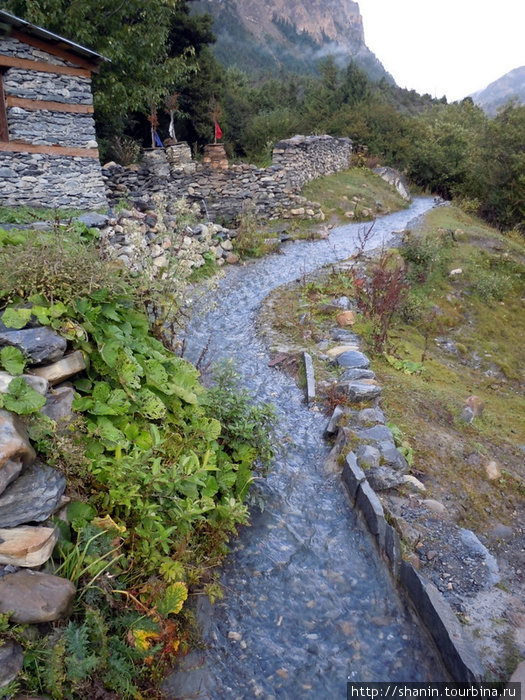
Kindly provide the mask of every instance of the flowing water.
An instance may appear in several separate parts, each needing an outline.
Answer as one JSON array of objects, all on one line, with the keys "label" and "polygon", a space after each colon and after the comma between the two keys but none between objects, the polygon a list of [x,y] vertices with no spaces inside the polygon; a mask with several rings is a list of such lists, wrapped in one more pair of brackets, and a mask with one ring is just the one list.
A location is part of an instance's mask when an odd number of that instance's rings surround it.
[{"label": "flowing water", "polygon": [[[214,360],[233,357],[244,386],[261,401],[271,401],[278,410],[281,434],[290,436],[293,445],[278,459],[264,486],[265,509],[253,512],[250,527],[243,528],[234,543],[221,575],[226,597],[212,607],[204,598],[197,607],[207,649],[192,654],[184,665],[191,670],[176,672],[165,682],[168,697],[224,699],[277,698],[285,700],[346,698],[346,681],[422,681],[447,679],[429,640],[400,599],[373,542],[350,505],[339,475],[326,473],[322,466],[330,447],[322,439],[327,418],[305,406],[304,395],[289,376],[268,365],[269,355],[256,333],[256,317],[262,301],[274,288],[296,279],[324,265],[347,258],[354,250],[363,225],[351,224],[333,230],[326,241],[286,243],[281,254],[269,256],[248,265],[230,268],[218,287],[215,309],[190,327],[187,357],[195,361],[211,336],[210,351]],[[430,198],[417,198],[409,209],[378,219],[366,247],[374,249],[433,206]]]}]

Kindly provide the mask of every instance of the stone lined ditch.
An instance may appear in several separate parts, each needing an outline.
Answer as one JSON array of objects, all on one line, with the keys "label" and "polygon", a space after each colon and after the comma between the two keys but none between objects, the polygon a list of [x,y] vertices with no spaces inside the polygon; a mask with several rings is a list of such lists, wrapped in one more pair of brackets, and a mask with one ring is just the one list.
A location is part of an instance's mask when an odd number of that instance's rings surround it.
[{"label": "stone lined ditch", "polygon": [[[216,309],[193,322],[188,333],[187,356],[194,361],[208,342],[213,360],[232,358],[245,386],[261,401],[272,401],[278,410],[281,436],[291,442],[262,487],[265,503],[264,511],[253,510],[251,526],[242,529],[220,576],[226,593],[224,599],[212,606],[202,597],[196,607],[206,649],[191,653],[166,681],[165,688],[168,698],[308,698],[346,698],[346,681],[414,681],[447,680],[447,676],[425,632],[400,598],[372,540],[350,505],[339,476],[322,469],[330,447],[322,439],[327,418],[306,406],[303,394],[289,376],[268,365],[269,355],[256,333],[257,316],[262,300],[275,288],[352,254],[363,225],[351,224],[333,230],[328,240],[287,244],[281,253],[229,270],[216,292]],[[409,209],[378,219],[366,247],[375,248],[433,206],[431,198],[417,198]]]}]

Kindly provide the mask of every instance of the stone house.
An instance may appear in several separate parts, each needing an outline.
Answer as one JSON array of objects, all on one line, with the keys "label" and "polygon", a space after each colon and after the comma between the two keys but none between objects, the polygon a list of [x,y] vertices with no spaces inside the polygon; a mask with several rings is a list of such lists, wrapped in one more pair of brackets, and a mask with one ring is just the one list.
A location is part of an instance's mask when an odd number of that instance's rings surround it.
[{"label": "stone house", "polygon": [[98,72],[100,63],[106,59],[93,51],[0,10],[0,204],[76,208],[91,210],[107,206],[96,138],[91,87],[92,74]]}]

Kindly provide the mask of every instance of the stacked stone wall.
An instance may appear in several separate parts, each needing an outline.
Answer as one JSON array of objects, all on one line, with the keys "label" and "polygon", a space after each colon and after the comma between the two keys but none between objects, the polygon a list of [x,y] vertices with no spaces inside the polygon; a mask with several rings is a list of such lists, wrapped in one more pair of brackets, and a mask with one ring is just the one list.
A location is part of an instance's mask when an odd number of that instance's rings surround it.
[{"label": "stacked stone wall", "polygon": [[318,203],[308,201],[300,195],[300,189],[305,182],[349,168],[352,151],[352,142],[348,139],[339,139],[328,136],[298,136],[291,139],[279,142],[275,148],[272,167],[261,169],[248,164],[232,165],[226,170],[215,170],[194,161],[183,163],[177,156],[175,166],[168,147],[167,152],[160,150],[148,153],[146,161],[140,168],[125,168],[112,163],[103,169],[111,203],[116,204],[120,199],[148,201],[154,193],[162,192],[172,199],[184,197],[191,202],[199,202],[203,213],[211,220],[233,221],[244,212],[251,211],[258,217],[268,219],[298,217],[322,220],[324,216]]},{"label": "stacked stone wall", "polygon": [[0,203],[9,206],[17,205],[95,209],[107,206],[107,199],[99,161],[97,157],[97,142],[92,108],[91,78],[62,72],[76,64],[13,38],[0,39],[0,54],[17,60],[34,61],[36,67],[43,63],[56,67],[57,73],[15,66],[8,68],[1,77],[7,104],[7,123],[9,139],[0,151]]}]

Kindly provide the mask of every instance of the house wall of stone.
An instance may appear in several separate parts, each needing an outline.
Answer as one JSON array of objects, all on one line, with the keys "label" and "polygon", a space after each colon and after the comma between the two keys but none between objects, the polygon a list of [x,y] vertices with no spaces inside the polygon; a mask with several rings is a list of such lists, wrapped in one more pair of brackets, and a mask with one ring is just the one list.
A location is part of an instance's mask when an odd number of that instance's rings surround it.
[{"label": "house wall of stone", "polygon": [[[71,75],[15,66],[4,70],[2,81],[7,108],[7,118],[9,141],[0,143],[0,203],[7,205],[19,205],[95,209],[108,206],[98,155],[95,125],[92,110],[91,78],[81,75]],[[0,39],[0,55],[57,66],[57,70],[67,67],[75,67],[73,63],[13,38]],[[39,108],[38,102],[47,103]]]}]

